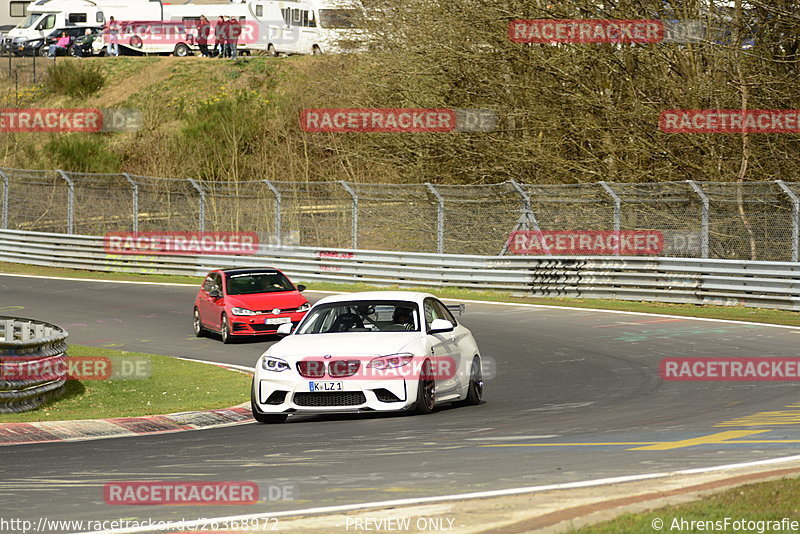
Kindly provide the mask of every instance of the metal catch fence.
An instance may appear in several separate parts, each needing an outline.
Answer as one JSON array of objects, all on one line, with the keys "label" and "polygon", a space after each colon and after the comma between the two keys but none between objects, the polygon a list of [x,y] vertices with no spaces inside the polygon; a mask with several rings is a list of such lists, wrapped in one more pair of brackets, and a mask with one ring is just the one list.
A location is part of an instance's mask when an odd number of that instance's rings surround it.
[{"label": "metal catch fence", "polygon": [[263,245],[320,247],[456,254],[506,254],[509,235],[513,230],[569,231],[656,231],[663,234],[665,246],[659,256],[797,262],[800,256],[800,182],[670,182],[638,184],[604,182],[564,185],[535,185],[510,181],[487,185],[390,184],[341,182],[296,182],[263,180],[232,182],[159,178],[121,174],[93,174],[46,170],[0,169],[0,229],[96,235],[111,231],[244,231],[257,233]]}]

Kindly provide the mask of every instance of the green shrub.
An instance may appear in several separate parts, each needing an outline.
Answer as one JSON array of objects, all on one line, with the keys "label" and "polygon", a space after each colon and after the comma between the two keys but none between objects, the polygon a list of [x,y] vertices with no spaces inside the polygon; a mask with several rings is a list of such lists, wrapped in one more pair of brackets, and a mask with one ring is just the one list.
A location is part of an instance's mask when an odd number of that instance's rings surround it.
[{"label": "green shrub", "polygon": [[77,98],[85,98],[100,90],[105,84],[106,79],[98,66],[87,61],[68,61],[59,62],[48,69],[48,74],[46,86],[50,92]]},{"label": "green shrub", "polygon": [[50,156],[52,168],[56,168],[76,172],[119,172],[121,165],[121,159],[106,147],[103,138],[91,136],[97,134],[75,134],[58,136],[44,146],[45,152]]}]

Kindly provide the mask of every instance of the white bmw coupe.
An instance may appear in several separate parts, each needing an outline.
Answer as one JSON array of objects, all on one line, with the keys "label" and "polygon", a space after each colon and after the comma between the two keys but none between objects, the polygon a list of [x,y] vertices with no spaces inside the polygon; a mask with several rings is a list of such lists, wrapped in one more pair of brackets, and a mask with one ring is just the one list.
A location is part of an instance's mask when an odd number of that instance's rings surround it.
[{"label": "white bmw coupe", "polygon": [[291,414],[385,411],[408,411],[423,414],[431,412],[437,404],[455,402],[474,405],[480,403],[483,391],[480,354],[471,332],[458,322],[447,306],[431,294],[399,291],[378,291],[329,296],[317,302],[292,332],[292,323],[281,325],[277,334],[287,336],[263,353],[256,365],[251,395],[253,417],[260,423],[281,423]]}]

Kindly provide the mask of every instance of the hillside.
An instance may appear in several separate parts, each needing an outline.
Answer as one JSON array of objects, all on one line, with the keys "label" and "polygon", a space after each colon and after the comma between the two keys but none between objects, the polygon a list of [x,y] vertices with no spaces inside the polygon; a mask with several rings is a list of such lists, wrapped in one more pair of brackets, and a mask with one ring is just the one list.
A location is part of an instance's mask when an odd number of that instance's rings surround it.
[{"label": "hillside", "polygon": [[[667,133],[658,126],[662,111],[702,109],[800,110],[796,79],[800,65],[800,34],[795,16],[761,7],[726,19],[730,32],[688,42],[663,42],[639,45],[581,44],[522,44],[508,39],[508,21],[516,17],[586,18],[591,1],[541,9],[521,0],[454,0],[445,5],[414,0],[384,0],[391,16],[374,21],[377,39],[370,53],[335,56],[276,58],[260,56],[234,62],[196,58],[99,58],[57,61],[59,65],[95,66],[106,82],[86,98],[69,97],[58,86],[22,87],[16,94],[12,83],[0,81],[0,99],[4,106],[110,106],[142,109],[145,127],[137,133],[56,135],[12,134],[0,136],[0,165],[8,167],[61,168],[74,171],[118,172],[167,177],[216,179],[329,180],[372,182],[497,183],[511,178],[528,183],[624,182],[794,180],[799,170],[797,133]],[[304,107],[489,109],[498,116],[494,132],[448,133],[309,133],[301,130],[299,118]],[[648,0],[647,9],[622,3],[602,15],[607,18],[636,19],[662,5]],[[768,20],[751,44],[742,45],[752,25]],[[683,20],[706,16],[687,4]]]}]

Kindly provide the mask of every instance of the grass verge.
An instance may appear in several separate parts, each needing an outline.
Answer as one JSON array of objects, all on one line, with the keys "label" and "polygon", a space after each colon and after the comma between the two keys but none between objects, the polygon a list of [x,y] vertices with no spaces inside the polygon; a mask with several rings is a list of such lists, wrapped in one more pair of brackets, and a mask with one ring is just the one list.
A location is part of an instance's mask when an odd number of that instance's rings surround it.
[{"label": "grass verge", "polygon": [[[681,532],[682,534],[704,532],[794,532],[791,528],[766,528],[766,524],[761,523],[762,527],[757,526],[759,521],[779,522],[784,518],[800,522],[800,478],[785,478],[778,480],[751,484],[738,487],[704,498],[681,505],[670,506],[642,513],[622,515],[613,520],[570,531],[574,534],[633,534],[661,532]],[[733,522],[738,520],[755,521],[756,527],[735,528]],[[726,517],[731,522],[725,527]],[[719,521],[719,524],[707,523]],[[655,528],[660,524],[662,528]]]},{"label": "grass verge", "polygon": [[69,345],[68,356],[145,358],[149,360],[152,373],[149,378],[138,380],[68,380],[66,394],[58,400],[34,411],[17,414],[0,414],[0,423],[72,420],[138,416],[173,413],[184,411],[227,408],[249,400],[250,375],[228,370],[212,365],[183,361],[172,357],[74,345]]},{"label": "grass verge", "polygon": [[[658,303],[593,299],[553,298],[528,297],[509,292],[476,290],[456,288],[402,288],[413,289],[434,293],[442,298],[520,303],[567,307],[590,308],[648,313],[656,313],[692,317],[723,319],[795,326],[800,326],[800,312],[728,306],[722,306]],[[202,278],[189,276],[112,273],[45,267],[0,262],[0,273],[76,278],[82,278],[200,285]],[[380,289],[397,289],[397,286],[378,286],[363,284],[350,284],[324,283],[312,281],[308,283],[309,290],[330,291],[362,291]],[[0,305],[0,314],[4,313],[4,308]]]}]

